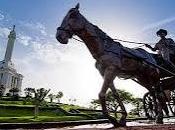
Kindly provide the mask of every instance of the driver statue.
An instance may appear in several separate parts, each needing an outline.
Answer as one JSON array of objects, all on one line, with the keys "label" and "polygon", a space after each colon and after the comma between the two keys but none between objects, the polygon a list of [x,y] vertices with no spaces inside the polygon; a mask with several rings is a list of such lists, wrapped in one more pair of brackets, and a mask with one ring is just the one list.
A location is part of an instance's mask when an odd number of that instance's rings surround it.
[{"label": "driver statue", "polygon": [[156,32],[157,36],[159,36],[161,38],[158,43],[156,43],[155,47],[151,47],[150,45],[146,44],[144,45],[149,48],[153,51],[158,51],[158,55],[160,55],[169,65],[175,69],[175,66],[173,61],[172,60],[174,59],[175,55],[175,41],[174,43],[173,39],[170,38],[166,38],[167,32],[167,30],[161,29]]}]

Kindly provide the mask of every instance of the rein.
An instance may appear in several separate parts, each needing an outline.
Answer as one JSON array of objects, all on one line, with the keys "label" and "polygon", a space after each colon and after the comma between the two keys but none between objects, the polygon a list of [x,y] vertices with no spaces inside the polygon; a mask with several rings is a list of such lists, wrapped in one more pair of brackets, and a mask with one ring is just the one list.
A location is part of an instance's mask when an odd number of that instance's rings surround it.
[{"label": "rein", "polygon": [[[175,73],[171,72],[168,70],[158,65],[152,63],[144,60],[145,62],[151,65],[164,71],[167,73],[171,74],[171,75],[175,76]],[[147,43],[143,43],[137,42],[129,41],[118,39],[113,39],[111,40],[125,42],[135,44],[142,44],[142,46],[146,44]],[[67,30],[61,27],[58,27],[57,30],[62,30],[68,32],[70,35],[70,30]],[[74,40],[84,43],[83,41],[78,39],[74,37],[72,37]],[[137,57],[137,58],[141,58],[136,56],[136,55],[130,54]],[[109,38],[104,38],[102,39],[106,40]],[[96,36],[90,36],[93,37],[98,37]],[[128,50],[127,53],[129,53]]]},{"label": "rein", "polygon": [[[144,45],[148,43],[146,43],[138,42],[125,40],[114,38],[111,39],[114,41],[119,41],[127,43],[137,44]],[[65,29],[61,27],[58,27],[57,30],[61,30],[66,32],[69,33],[70,33],[70,30]],[[83,41],[78,39],[74,37],[72,37],[74,40],[84,43]],[[102,38],[103,40],[107,40],[109,38]],[[92,37],[98,37],[96,36],[89,36]],[[84,29],[79,29],[81,30],[77,30],[80,31]]]}]

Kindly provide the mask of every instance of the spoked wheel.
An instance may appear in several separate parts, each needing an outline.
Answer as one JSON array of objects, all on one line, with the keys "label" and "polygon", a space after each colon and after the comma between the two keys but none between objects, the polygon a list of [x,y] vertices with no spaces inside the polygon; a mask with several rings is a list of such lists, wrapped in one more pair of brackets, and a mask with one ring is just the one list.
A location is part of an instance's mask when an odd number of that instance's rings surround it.
[{"label": "spoked wheel", "polygon": [[154,95],[152,95],[148,92],[144,95],[143,100],[143,105],[145,112],[146,117],[151,120],[154,119],[155,119],[155,118],[157,114],[156,115],[157,111],[157,105],[154,97],[152,96]]},{"label": "spoked wheel", "polygon": [[175,90],[174,90],[172,91],[171,92],[170,97],[169,106],[170,110],[174,117],[175,115]]}]

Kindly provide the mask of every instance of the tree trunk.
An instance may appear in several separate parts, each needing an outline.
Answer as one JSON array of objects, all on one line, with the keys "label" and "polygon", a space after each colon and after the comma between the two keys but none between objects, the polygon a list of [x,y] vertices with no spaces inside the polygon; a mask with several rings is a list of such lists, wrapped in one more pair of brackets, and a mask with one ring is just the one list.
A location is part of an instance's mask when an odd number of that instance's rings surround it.
[{"label": "tree trunk", "polygon": [[38,117],[39,109],[39,105],[35,105],[34,116],[34,118],[37,118]]}]

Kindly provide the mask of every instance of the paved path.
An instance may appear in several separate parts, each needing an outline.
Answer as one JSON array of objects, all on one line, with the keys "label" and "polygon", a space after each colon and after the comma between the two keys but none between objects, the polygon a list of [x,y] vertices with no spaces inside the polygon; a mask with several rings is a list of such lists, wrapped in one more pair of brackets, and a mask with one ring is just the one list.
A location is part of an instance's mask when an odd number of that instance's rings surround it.
[{"label": "paved path", "polygon": [[88,127],[84,126],[84,128],[76,127],[70,128],[50,129],[51,130],[175,130],[175,124],[166,124],[164,125],[155,125],[139,126],[132,126],[124,127],[116,128],[112,128],[112,126],[109,127],[109,126],[105,128],[106,127],[101,128],[98,126],[94,126],[94,129],[93,127],[92,129],[93,126],[90,127],[92,128],[86,128]]},{"label": "paved path", "polygon": [[165,124],[163,125],[156,125],[155,123],[146,121],[139,121],[135,122],[137,121],[129,122],[127,123],[127,127],[115,128],[114,129],[112,125],[108,123],[104,124],[97,124],[89,125],[85,125],[70,127],[59,128],[47,129],[48,130],[175,130],[175,119],[168,120],[166,119],[164,120]]},{"label": "paved path", "polygon": [[[147,120],[143,120],[137,121],[127,122],[127,127],[115,128],[114,129],[112,124],[103,122],[103,124],[100,124],[96,122],[97,124],[88,124],[87,126],[87,122],[81,122],[81,126],[80,123],[76,125],[80,125],[78,126],[76,126],[72,124],[74,122],[66,122],[69,124],[65,125],[65,121],[62,125],[60,124],[61,122],[51,123],[37,123],[19,124],[15,123],[10,125],[14,127],[12,128],[23,128],[22,130],[30,130],[26,128],[34,129],[32,128],[38,128],[44,130],[110,130],[108,129],[113,130],[175,130],[175,118],[170,118],[172,119],[164,119],[164,125],[157,125],[153,122]],[[2,125],[0,122],[0,130],[2,130],[3,123]],[[57,127],[64,126],[64,128],[54,128],[52,127]],[[6,127],[7,128],[9,128],[9,124],[7,122]],[[21,130],[22,129],[15,129],[17,130]],[[16,127],[16,126],[20,126],[21,127]],[[65,127],[65,126],[69,126],[70,127]],[[92,121],[90,122],[92,123]],[[76,123],[75,121],[74,123]],[[49,124],[49,128],[48,126]]]}]

